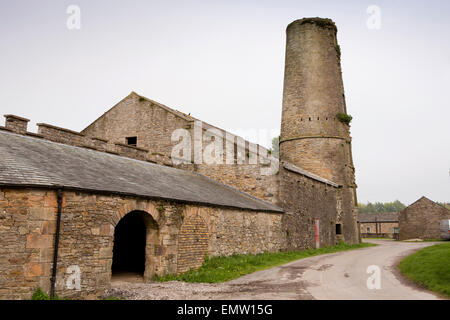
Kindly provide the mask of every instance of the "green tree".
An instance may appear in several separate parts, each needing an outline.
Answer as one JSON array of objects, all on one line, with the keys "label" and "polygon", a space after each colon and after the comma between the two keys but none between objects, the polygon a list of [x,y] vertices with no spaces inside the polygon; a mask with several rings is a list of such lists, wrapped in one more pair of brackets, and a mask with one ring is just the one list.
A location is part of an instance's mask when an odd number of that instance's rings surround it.
[{"label": "green tree", "polygon": [[359,212],[364,213],[370,213],[391,212],[398,212],[404,209],[406,206],[398,200],[393,201],[395,202],[388,202],[384,203],[378,202],[373,203],[369,202],[366,204],[358,204]]}]

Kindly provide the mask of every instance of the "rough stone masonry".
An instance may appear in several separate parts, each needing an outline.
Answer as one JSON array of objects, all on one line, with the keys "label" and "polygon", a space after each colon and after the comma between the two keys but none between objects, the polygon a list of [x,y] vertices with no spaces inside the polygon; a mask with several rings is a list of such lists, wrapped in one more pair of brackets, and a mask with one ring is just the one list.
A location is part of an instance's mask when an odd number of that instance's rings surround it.
[{"label": "rough stone masonry", "polygon": [[[206,256],[241,254],[295,250],[334,244],[341,239],[352,244],[359,241],[357,222],[356,196],[349,124],[339,121],[338,114],[346,111],[335,25],[330,19],[308,18],[295,21],[288,26],[279,161],[270,156],[266,149],[202,121],[201,138],[191,143],[202,142],[202,152],[215,140],[208,135],[213,129],[223,137],[224,163],[209,164],[192,161],[174,164],[170,153],[178,142],[172,139],[173,130],[183,129],[192,137],[196,136],[196,123],[200,120],[132,92],[81,132],[74,131],[39,122],[37,134],[26,131],[28,119],[6,114],[6,124],[0,130],[0,299],[27,299],[38,287],[63,297],[87,299],[101,296],[110,286],[111,279],[126,273],[139,274],[146,282],[157,276],[180,273],[200,267]],[[264,174],[274,162],[279,169],[272,174]]]}]

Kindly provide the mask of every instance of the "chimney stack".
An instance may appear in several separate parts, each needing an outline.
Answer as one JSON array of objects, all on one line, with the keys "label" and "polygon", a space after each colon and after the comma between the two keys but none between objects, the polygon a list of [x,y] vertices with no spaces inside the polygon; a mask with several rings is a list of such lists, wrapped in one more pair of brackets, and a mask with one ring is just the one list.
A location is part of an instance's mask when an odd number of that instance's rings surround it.
[{"label": "chimney stack", "polygon": [[6,118],[5,123],[5,128],[10,130],[15,133],[22,134],[26,134],[27,130],[27,125],[30,120],[25,118],[20,117],[15,115],[8,114],[3,116]]}]

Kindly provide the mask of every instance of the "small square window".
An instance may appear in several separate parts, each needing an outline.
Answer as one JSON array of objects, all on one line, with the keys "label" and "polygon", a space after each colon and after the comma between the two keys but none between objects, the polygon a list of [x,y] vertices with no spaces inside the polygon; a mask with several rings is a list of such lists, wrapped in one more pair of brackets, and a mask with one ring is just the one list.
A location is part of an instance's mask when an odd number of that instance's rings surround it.
[{"label": "small square window", "polygon": [[336,235],[341,235],[342,233],[342,228],[341,224],[336,224]]},{"label": "small square window", "polygon": [[137,137],[127,137],[126,140],[126,144],[132,146],[136,147],[137,145]]}]

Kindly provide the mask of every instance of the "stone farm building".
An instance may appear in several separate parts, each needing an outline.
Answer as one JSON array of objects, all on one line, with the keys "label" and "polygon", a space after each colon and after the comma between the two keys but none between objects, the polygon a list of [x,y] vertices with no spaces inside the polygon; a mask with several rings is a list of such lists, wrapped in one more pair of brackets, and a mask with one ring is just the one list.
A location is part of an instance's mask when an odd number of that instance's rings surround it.
[{"label": "stone farm building", "polygon": [[[0,131],[0,299],[28,299],[38,286],[47,292],[55,291],[60,297],[79,298],[99,297],[108,288],[112,277],[121,272],[139,272],[146,282],[157,275],[181,273],[200,266],[206,255],[212,256],[300,249],[336,244],[340,239],[350,243],[359,243],[356,190],[351,150],[350,125],[339,116],[347,114],[335,25],[330,19],[309,18],[294,21],[286,29],[287,38],[279,161],[267,154],[267,150],[204,122],[183,113],[141,96],[133,92],[79,133],[40,122],[37,133],[27,132],[28,119],[6,114],[6,124]],[[224,162],[206,163],[198,160],[211,144],[220,141],[219,136],[223,136],[223,153],[218,153]],[[173,161],[172,152],[182,139],[173,139],[172,134],[177,128],[193,139],[179,156],[184,158],[182,162]]]},{"label": "stone farm building", "polygon": [[399,214],[399,236],[400,240],[417,239],[440,239],[441,236],[440,231],[440,220],[446,219],[450,219],[450,210],[439,204],[425,197],[422,197],[404,209]]},{"label": "stone farm building", "polygon": [[398,214],[397,212],[388,212],[384,213],[359,213],[359,221],[360,231],[361,237],[381,237],[394,238],[399,231]]}]

